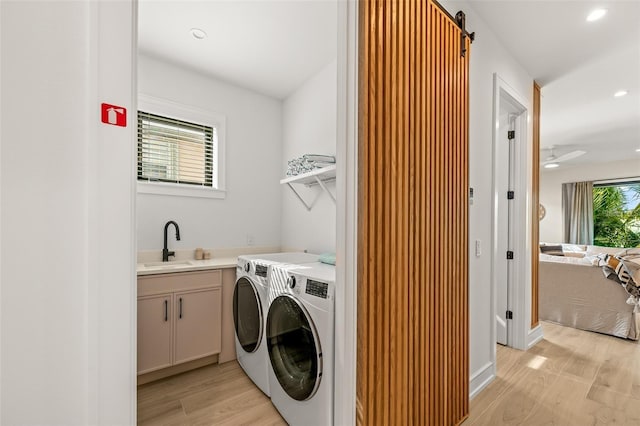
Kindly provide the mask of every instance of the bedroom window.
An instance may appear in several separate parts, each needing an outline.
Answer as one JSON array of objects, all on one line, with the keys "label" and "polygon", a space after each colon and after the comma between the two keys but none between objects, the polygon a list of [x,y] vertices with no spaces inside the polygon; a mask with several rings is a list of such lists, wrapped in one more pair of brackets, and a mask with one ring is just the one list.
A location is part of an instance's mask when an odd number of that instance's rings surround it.
[{"label": "bedroom window", "polygon": [[594,235],[594,244],[599,246],[612,247],[640,247],[640,181],[628,181],[626,182],[594,184],[593,193]]},{"label": "bedroom window", "polygon": [[213,198],[225,198],[224,183],[224,134],[225,118],[215,113],[144,95],[139,95],[137,123],[137,185],[139,193],[162,195]]}]

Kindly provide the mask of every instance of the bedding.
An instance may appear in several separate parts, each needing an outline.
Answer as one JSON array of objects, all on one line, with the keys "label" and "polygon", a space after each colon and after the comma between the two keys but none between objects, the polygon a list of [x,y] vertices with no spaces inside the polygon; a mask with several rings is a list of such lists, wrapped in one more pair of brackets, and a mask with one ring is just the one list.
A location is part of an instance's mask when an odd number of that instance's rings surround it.
[{"label": "bedding", "polygon": [[639,321],[640,315],[634,312],[634,305],[626,304],[629,296],[621,285],[605,277],[599,263],[602,255],[593,252],[581,258],[540,254],[539,281],[539,319],[575,328],[603,333],[629,339],[638,340],[640,325]]},{"label": "bedding", "polygon": [[616,255],[605,255],[600,263],[602,267],[605,277],[614,281],[621,285],[627,292],[629,296],[627,303],[635,306],[634,312],[640,312],[640,264],[636,264],[633,260],[640,258],[639,254],[630,254],[627,250]]}]

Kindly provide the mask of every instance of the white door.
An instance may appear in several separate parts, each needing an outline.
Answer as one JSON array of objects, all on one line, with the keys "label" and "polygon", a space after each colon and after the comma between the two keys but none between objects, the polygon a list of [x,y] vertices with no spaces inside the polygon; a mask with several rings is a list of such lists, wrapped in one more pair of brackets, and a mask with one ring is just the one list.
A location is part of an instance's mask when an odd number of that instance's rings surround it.
[{"label": "white door", "polygon": [[498,227],[497,234],[497,256],[495,276],[497,284],[496,305],[496,342],[507,346],[508,326],[506,315],[508,308],[508,262],[506,256],[509,246],[509,206],[507,195],[509,189],[509,171],[510,155],[508,135],[509,125],[509,111],[500,109],[499,126],[499,141],[496,158],[498,164],[496,168],[497,196],[497,222]]},{"label": "white door", "polygon": [[497,196],[497,230],[496,234],[497,242],[497,258],[494,264],[497,284],[496,289],[496,342],[503,345],[511,345],[510,324],[512,315],[510,291],[515,279],[515,257],[522,254],[515,253],[514,227],[516,222],[515,211],[515,202],[518,197],[523,195],[515,192],[516,182],[516,158],[517,144],[523,143],[516,125],[518,119],[524,112],[505,94],[501,93],[499,121],[499,134],[496,158],[498,162],[495,172]]}]

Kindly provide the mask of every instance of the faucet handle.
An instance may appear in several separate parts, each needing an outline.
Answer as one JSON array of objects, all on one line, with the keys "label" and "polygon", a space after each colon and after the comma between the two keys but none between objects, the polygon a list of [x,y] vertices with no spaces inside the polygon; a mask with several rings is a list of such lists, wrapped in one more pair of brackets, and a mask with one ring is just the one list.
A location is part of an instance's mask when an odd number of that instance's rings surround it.
[{"label": "faucet handle", "polygon": [[174,251],[170,251],[165,248],[162,252],[162,258],[163,262],[164,262],[168,261],[170,256],[175,256],[175,252]]}]

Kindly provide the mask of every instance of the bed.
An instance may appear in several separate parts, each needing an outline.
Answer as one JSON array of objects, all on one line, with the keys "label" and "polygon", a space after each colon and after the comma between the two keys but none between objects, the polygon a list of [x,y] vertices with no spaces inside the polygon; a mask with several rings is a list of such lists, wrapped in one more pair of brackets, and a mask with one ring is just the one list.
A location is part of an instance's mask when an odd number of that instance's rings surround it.
[{"label": "bed", "polygon": [[604,277],[601,267],[591,265],[586,259],[540,254],[539,281],[539,316],[542,320],[580,329],[598,332],[632,340],[638,340],[640,333],[639,314],[634,313],[634,306],[626,303],[629,295],[621,285]]}]

